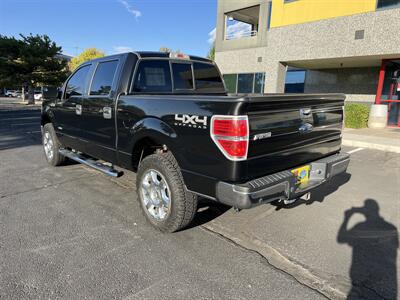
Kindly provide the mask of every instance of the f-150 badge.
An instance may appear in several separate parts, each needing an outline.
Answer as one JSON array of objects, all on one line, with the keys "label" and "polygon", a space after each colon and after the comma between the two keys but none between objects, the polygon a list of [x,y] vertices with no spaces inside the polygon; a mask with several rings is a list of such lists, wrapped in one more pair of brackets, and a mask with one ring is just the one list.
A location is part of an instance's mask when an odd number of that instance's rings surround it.
[{"label": "f-150 badge", "polygon": [[189,127],[203,129],[207,129],[207,117],[205,116],[190,115],[184,114],[175,114],[175,121],[174,125],[176,126]]},{"label": "f-150 badge", "polygon": [[265,132],[267,133],[263,133],[254,135],[253,139],[254,141],[264,139],[269,138],[273,135],[272,134],[271,132]]}]

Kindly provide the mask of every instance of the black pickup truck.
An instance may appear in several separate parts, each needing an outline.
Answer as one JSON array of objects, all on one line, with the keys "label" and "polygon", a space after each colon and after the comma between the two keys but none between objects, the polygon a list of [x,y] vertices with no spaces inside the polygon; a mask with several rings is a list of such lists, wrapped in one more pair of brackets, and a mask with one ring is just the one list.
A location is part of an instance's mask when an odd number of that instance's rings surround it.
[{"label": "black pickup truck", "polygon": [[340,153],[343,116],[344,94],[270,94],[262,96],[246,95],[228,95],[217,66],[211,61],[203,58],[171,53],[147,52],[132,52],[97,59],[82,64],[67,80],[56,99],[43,101],[41,121],[44,151],[48,162],[54,166],[62,164],[66,157],[88,165],[112,176],[120,176],[114,165],[137,172],[136,186],[140,203],[145,215],[152,225],[164,232],[171,232],[181,229],[190,223],[196,213],[198,196],[215,200],[239,209],[249,208],[257,204],[275,201],[287,203],[306,195],[312,189],[346,170],[349,162],[349,155]]}]

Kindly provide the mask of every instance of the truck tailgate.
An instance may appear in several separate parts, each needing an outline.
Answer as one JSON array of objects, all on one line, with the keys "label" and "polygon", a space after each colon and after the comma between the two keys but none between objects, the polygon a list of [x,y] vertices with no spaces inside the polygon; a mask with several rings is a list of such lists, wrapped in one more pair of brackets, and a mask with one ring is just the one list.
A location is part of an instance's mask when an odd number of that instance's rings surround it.
[{"label": "truck tailgate", "polygon": [[301,165],[339,151],[340,147],[343,116],[343,108],[345,96],[341,94],[323,95],[314,95],[300,94],[284,95],[273,95],[254,97],[248,97],[247,113],[249,118],[250,134],[250,140],[248,154],[248,174],[256,176],[264,174],[266,168],[270,173]]}]

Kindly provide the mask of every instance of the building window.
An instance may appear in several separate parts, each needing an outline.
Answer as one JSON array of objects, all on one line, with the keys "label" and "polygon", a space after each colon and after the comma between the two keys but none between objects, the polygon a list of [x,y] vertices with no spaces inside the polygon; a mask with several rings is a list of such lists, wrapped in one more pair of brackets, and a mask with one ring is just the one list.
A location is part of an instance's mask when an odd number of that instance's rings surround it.
[{"label": "building window", "polygon": [[227,74],[223,76],[226,88],[229,93],[236,93],[237,89],[237,74]]},{"label": "building window", "polygon": [[377,0],[377,7],[378,9],[385,8],[390,8],[399,7],[400,5],[400,0]]},{"label": "building window", "polygon": [[244,94],[248,94],[253,92],[254,78],[254,73],[252,74],[239,74],[238,76],[238,80],[237,93]]},{"label": "building window", "polygon": [[302,70],[288,70],[286,74],[285,87],[285,93],[304,93],[304,89],[305,77],[306,71]]},{"label": "building window", "polygon": [[264,89],[265,73],[243,73],[241,74],[226,74],[222,77],[224,77],[225,85],[229,93],[236,94],[264,94]]},{"label": "building window", "polygon": [[257,36],[259,26],[260,6],[259,5],[251,7],[230,12],[225,14],[225,18],[226,22],[225,27],[225,40],[231,40],[240,38]]},{"label": "building window", "polygon": [[263,94],[264,92],[264,91],[265,73],[255,73],[254,88],[254,93],[257,94]]},{"label": "building window", "polygon": [[268,14],[267,27],[268,31],[271,27],[272,10],[272,2],[268,2]]},{"label": "building window", "polygon": [[383,60],[382,62],[379,80],[378,85],[378,91],[376,97],[376,104],[383,104],[387,105],[388,111],[388,126],[393,127],[400,127],[400,63],[400,59],[396,59],[392,60]]}]

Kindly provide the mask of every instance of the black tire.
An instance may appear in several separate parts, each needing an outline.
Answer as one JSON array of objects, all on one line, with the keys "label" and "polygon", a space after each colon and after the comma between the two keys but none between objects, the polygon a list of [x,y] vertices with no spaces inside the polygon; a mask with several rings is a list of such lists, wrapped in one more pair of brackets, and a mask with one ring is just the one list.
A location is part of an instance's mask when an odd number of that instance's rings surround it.
[{"label": "black tire", "polygon": [[[140,164],[137,176],[137,180],[136,184],[138,196],[138,200],[141,206],[143,212],[146,218],[154,227],[163,232],[171,233],[177,231],[186,227],[193,219],[197,210],[197,196],[191,193],[186,190],[183,178],[179,166],[172,153],[167,152],[165,153],[153,154],[146,157]],[[162,220],[158,220],[151,215],[144,204],[141,184],[144,176],[150,170],[154,170],[158,172],[162,175],[168,186],[170,191],[170,207],[168,215]]]},{"label": "black tire", "polygon": [[[57,137],[53,126],[51,123],[48,123],[44,125],[42,135],[42,142],[45,155],[47,162],[52,166],[57,166],[61,165],[65,162],[66,158],[62,155],[59,153],[59,149],[62,147]],[[46,149],[45,143],[47,137],[51,139],[51,145],[50,149],[52,150],[52,153],[51,157]]]}]

